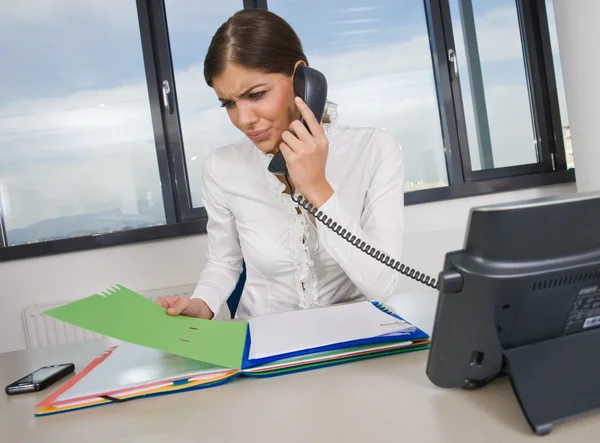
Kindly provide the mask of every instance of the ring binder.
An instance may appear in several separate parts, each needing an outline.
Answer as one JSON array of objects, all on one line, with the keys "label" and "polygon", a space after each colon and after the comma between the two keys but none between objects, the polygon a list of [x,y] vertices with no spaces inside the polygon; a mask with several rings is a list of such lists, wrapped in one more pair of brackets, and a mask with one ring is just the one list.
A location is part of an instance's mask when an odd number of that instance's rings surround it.
[{"label": "ring binder", "polygon": [[[107,351],[93,361],[68,383],[37,405],[36,415],[44,415],[146,397],[206,388],[229,382],[238,376],[259,377],[270,377],[304,371],[376,357],[428,349],[430,341],[429,335],[406,321],[379,302],[364,302],[336,305],[310,310],[293,311],[250,319],[248,323],[167,316],[159,305],[119,285],[105,296],[92,296],[49,311],[47,315],[127,342]],[[262,334],[253,337],[251,324],[269,317],[284,325],[300,324],[300,331],[306,330],[306,325],[323,316],[332,319],[336,327],[320,331],[317,342],[297,341],[282,353],[280,346],[272,347],[272,353],[251,359],[252,344],[262,337],[272,337],[271,329],[262,329]],[[134,318],[154,329],[153,337],[161,339],[157,342],[138,331],[131,334],[128,327],[114,323],[116,311],[124,318]],[[139,377],[122,385],[118,384],[120,370]],[[182,344],[173,330],[190,331],[189,342]],[[281,332],[289,339],[298,338],[289,330]],[[171,341],[164,339],[163,329],[171,332]],[[342,339],[333,339],[329,334],[333,331],[334,337],[342,331]],[[346,328],[340,328],[340,318],[346,320]],[[399,321],[384,321],[389,316]],[[299,348],[298,343],[313,343]],[[195,349],[198,343],[202,344],[201,349]]]}]

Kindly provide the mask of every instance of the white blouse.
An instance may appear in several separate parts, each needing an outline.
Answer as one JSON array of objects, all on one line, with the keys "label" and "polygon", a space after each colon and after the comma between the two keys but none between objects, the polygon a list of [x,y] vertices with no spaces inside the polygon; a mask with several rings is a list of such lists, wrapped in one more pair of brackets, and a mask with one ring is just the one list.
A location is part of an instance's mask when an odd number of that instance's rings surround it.
[{"label": "white blouse", "polygon": [[[284,193],[285,185],[266,169],[273,156],[260,151],[248,138],[218,149],[207,156],[204,164],[202,197],[208,216],[208,241],[207,264],[201,274],[193,295],[204,300],[216,316],[237,284],[245,260],[247,277],[236,315],[246,317],[365,299],[384,301],[394,292],[400,274],[367,255],[302,210],[299,215],[289,194]],[[403,189],[404,173],[401,148],[387,131],[371,128],[356,128],[325,124],[324,129],[330,145],[325,175],[335,193],[319,210],[363,240],[401,261],[404,199]]]}]

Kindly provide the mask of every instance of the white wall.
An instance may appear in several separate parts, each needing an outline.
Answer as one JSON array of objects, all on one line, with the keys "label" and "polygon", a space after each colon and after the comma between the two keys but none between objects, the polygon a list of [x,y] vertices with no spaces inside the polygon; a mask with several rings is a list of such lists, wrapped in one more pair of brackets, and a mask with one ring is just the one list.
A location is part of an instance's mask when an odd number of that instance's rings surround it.
[{"label": "white wall", "polygon": [[574,162],[576,166],[577,187],[579,191],[600,191],[600,175],[598,171],[600,164],[600,146],[598,134],[598,126],[600,115],[600,82],[598,81],[600,70],[599,46],[600,42],[600,28],[597,21],[600,16],[600,0],[553,0],[557,32],[571,132]]},{"label": "white wall", "polygon": [[[115,284],[121,284],[137,291],[148,289],[186,284],[194,284],[205,262],[206,235],[151,242],[0,263],[0,352],[23,349],[26,345],[21,316],[23,308],[32,304],[66,301],[90,295]],[[435,277],[441,269],[445,252],[462,247],[464,234],[470,208],[477,205],[531,198],[575,191],[575,185],[555,186],[412,206],[406,208],[406,218],[404,262]],[[405,278],[399,290],[406,291],[419,287],[418,283]]]},{"label": "white wall", "polygon": [[[406,226],[404,237],[405,243],[402,262],[436,278],[443,265],[444,257],[447,252],[462,248],[469,215],[471,207],[483,205],[577,192],[575,184],[565,184],[531,189],[520,191],[493,194],[470,198],[461,199],[411,206],[407,207],[405,212]],[[399,288],[401,292],[421,288],[421,284],[405,277],[402,281]]]}]

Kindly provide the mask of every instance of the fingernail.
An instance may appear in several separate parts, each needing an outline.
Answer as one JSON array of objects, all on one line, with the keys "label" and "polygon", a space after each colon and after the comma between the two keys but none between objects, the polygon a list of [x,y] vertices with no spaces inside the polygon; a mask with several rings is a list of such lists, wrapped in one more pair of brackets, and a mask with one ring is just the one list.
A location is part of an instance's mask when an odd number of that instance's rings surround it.
[{"label": "fingernail", "polygon": [[301,103],[302,101],[302,99],[298,96],[296,96],[295,99],[296,103]]}]

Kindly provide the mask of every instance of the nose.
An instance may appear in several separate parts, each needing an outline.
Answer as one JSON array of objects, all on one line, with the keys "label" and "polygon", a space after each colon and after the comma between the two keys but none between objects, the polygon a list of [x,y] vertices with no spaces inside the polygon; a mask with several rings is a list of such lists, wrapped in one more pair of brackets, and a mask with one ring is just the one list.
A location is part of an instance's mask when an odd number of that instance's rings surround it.
[{"label": "nose", "polygon": [[249,129],[253,127],[258,120],[258,116],[254,104],[250,102],[246,101],[238,102],[238,120],[239,124],[242,129]]}]

